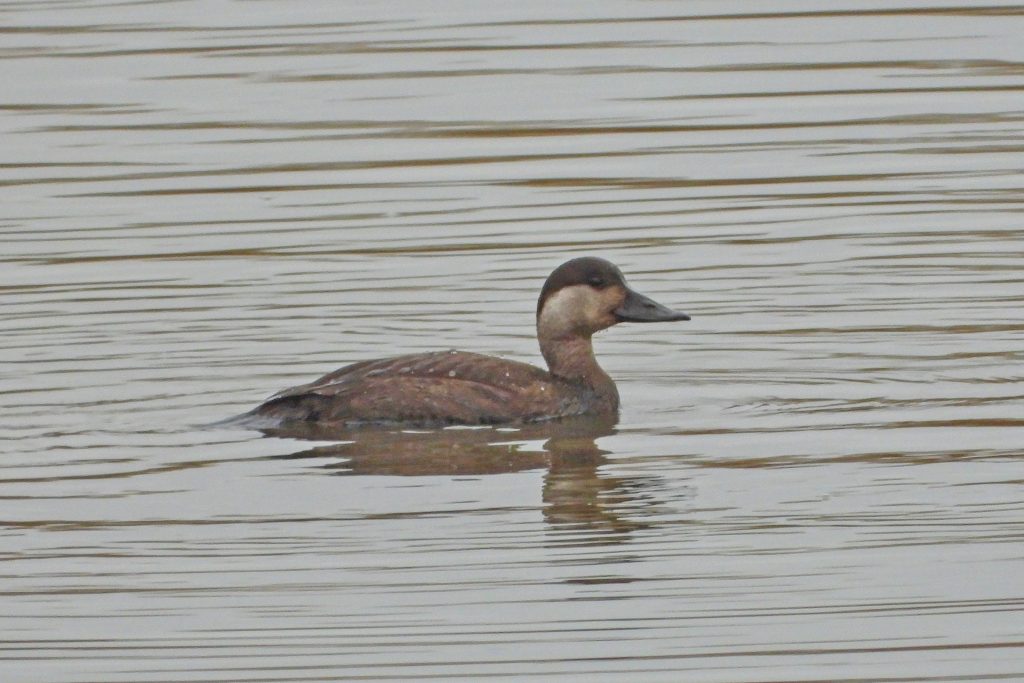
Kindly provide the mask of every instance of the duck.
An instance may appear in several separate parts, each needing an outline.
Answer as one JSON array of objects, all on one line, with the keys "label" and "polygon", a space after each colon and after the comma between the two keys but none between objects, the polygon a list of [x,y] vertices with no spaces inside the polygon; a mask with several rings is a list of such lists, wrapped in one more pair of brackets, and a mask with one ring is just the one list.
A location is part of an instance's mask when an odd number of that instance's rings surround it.
[{"label": "duck", "polygon": [[596,361],[592,340],[594,334],[618,324],[687,321],[690,315],[667,307],[630,288],[620,269],[605,259],[585,255],[562,263],[548,276],[541,289],[536,306],[536,336],[548,370],[530,364],[478,353],[450,350],[402,355],[348,364],[311,382],[279,391],[241,418],[267,426],[305,425],[320,428],[350,428],[371,425],[422,427],[461,425],[506,425],[534,423],[580,416],[617,417],[621,401],[615,383]]}]

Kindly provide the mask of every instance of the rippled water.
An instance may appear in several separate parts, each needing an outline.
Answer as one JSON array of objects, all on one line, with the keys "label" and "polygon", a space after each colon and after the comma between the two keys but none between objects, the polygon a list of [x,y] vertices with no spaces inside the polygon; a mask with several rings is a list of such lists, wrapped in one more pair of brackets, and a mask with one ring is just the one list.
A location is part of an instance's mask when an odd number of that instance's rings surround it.
[{"label": "rippled water", "polygon": [[[5,2],[0,43],[6,93],[0,99],[0,293],[0,500],[0,676],[5,681],[276,681],[462,678],[708,681],[968,681],[1024,679],[1022,398],[1024,9],[1011,3],[607,2],[483,3],[162,2]],[[563,259],[585,253],[614,259],[638,289],[695,317],[687,324],[615,328],[598,339],[599,358],[619,383],[624,406],[619,424],[564,424],[517,430],[360,434],[335,445],[197,428],[349,361],[452,346],[539,363],[532,314],[541,281]]]}]

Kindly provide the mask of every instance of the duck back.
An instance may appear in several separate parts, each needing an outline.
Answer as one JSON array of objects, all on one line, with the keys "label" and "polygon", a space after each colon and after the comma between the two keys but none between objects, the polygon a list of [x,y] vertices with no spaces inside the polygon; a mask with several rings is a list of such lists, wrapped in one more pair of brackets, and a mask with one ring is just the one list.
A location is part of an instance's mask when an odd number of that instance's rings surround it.
[{"label": "duck back", "polygon": [[356,363],[327,374],[313,382],[287,389],[273,396],[247,415],[279,422],[300,421],[342,425],[374,424],[441,425],[456,424],[479,425],[539,421],[596,412],[613,412],[617,406],[602,411],[599,397],[585,386],[556,377],[532,365],[480,354],[455,351],[443,351],[408,355]]}]

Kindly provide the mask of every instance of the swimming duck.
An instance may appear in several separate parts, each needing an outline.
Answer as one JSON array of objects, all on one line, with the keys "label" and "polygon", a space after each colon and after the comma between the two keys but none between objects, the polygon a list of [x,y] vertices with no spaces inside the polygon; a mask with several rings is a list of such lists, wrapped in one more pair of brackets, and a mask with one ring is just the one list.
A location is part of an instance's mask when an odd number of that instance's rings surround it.
[{"label": "swimming duck", "polygon": [[583,256],[563,263],[546,279],[539,296],[536,313],[537,338],[548,369],[487,355],[453,350],[413,354],[360,362],[340,368],[310,383],[280,391],[242,418],[254,418],[265,424],[314,423],[322,427],[349,427],[370,424],[396,424],[412,426],[513,424],[536,422],[581,415],[614,416],[619,410],[619,396],[615,383],[597,363],[592,346],[592,334],[622,322],[658,322],[690,320],[687,314],[672,310],[629,288],[619,268],[604,259]]}]

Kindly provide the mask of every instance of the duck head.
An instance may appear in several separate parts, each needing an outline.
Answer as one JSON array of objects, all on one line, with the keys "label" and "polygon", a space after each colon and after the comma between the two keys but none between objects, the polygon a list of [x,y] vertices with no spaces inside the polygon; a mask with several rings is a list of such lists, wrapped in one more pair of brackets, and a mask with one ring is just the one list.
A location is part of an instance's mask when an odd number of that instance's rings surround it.
[{"label": "duck head", "polygon": [[661,322],[689,320],[690,316],[662,305],[628,287],[624,277],[618,267],[606,260],[594,257],[581,257],[565,262],[553,271],[544,284],[538,301],[537,314],[538,337],[542,339],[588,338],[594,333],[622,322]]}]

